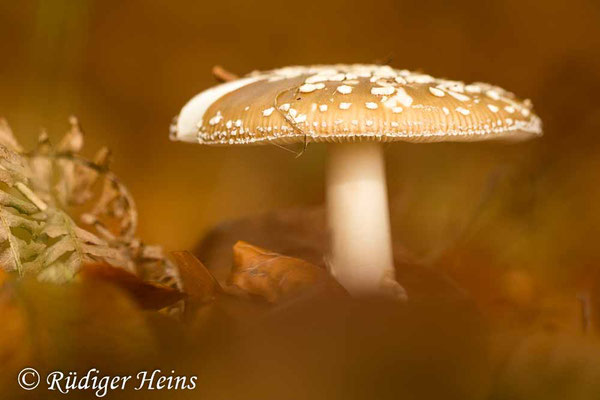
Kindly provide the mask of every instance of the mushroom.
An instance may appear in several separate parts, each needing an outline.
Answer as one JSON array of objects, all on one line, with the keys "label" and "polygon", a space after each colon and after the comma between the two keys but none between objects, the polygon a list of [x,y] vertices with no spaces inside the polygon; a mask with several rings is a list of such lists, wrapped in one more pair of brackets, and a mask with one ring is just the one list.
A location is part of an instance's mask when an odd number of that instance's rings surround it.
[{"label": "mushroom", "polygon": [[465,84],[461,82],[434,78],[428,75],[377,65],[323,65],[319,66],[296,66],[254,73],[203,91],[185,105],[171,127],[171,139],[210,145],[239,145],[313,143],[327,143],[329,155],[326,184],[328,222],[332,239],[329,263],[331,274],[353,295],[390,294],[397,297],[405,297],[404,291],[395,278],[385,174],[383,143],[399,141],[418,143],[447,141],[522,140],[541,135],[541,121],[532,111],[531,102],[518,100],[512,93],[485,83]]}]

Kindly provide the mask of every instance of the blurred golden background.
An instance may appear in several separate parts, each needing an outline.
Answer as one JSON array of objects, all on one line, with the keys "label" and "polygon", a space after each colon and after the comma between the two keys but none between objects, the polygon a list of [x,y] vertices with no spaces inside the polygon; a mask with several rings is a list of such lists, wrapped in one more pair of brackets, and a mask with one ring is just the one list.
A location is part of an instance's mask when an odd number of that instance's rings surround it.
[{"label": "blurred golden background", "polygon": [[[320,206],[324,201],[324,146],[313,145],[299,158],[274,146],[213,148],[168,141],[169,123],[190,97],[216,83],[210,69],[217,63],[237,74],[295,64],[334,63],[383,63],[457,80],[491,82],[531,100],[544,125],[544,137],[527,143],[392,144],[385,148],[395,248],[407,258],[398,261],[398,271],[410,293],[408,307],[368,307],[350,302],[311,302],[278,313],[258,302],[263,318],[245,312],[246,303],[231,298],[200,311],[191,329],[157,314],[141,313],[126,296],[112,291],[89,291],[87,286],[55,286],[24,282],[35,312],[51,327],[46,347],[52,368],[94,365],[102,369],[141,357],[147,368],[146,346],[171,363],[190,366],[200,376],[201,398],[398,398],[398,390],[406,390],[404,398],[493,399],[599,399],[600,365],[600,156],[600,2],[596,0],[497,0],[483,1],[411,0],[201,1],[0,1],[0,116],[7,119],[21,142],[30,149],[43,127],[55,141],[69,128],[68,116],[77,115],[86,134],[86,156],[106,145],[113,150],[113,169],[133,193],[139,212],[138,237],[171,250],[195,249],[212,227],[224,221],[279,209]],[[5,306],[3,316],[8,322],[0,350],[33,350],[26,333],[19,330],[20,313],[8,314]],[[231,246],[238,232],[234,223],[203,260],[209,268],[230,268]],[[310,245],[323,243],[319,213],[306,213],[300,231]],[[47,335],[44,329],[34,329],[34,335]]]},{"label": "blurred golden background", "polygon": [[280,208],[323,204],[324,147],[312,144],[300,159],[275,147],[213,148],[170,142],[167,136],[171,119],[191,96],[215,83],[210,68],[217,63],[238,74],[293,64],[334,63],[384,63],[453,79],[492,82],[531,100],[544,123],[545,136],[537,141],[515,145],[491,144],[391,144],[387,149],[387,167],[395,240],[421,260],[436,260],[456,278],[479,271],[470,289],[485,292],[487,285],[497,285],[494,268],[509,272],[506,279],[529,280],[532,273],[554,285],[578,286],[596,272],[600,259],[596,250],[600,223],[600,158],[596,157],[600,142],[600,5],[596,0],[542,1],[509,0],[450,2],[443,0],[383,0],[373,3],[357,0],[308,1],[301,2],[224,0],[213,2],[55,0],[0,3],[0,87],[0,111],[26,146],[33,146],[42,126],[56,139],[68,128],[68,115],[78,115],[86,134],[86,152],[90,155],[104,144],[114,150],[113,168],[132,192],[140,211],[139,236],[170,250],[194,248],[204,233],[223,220]]}]

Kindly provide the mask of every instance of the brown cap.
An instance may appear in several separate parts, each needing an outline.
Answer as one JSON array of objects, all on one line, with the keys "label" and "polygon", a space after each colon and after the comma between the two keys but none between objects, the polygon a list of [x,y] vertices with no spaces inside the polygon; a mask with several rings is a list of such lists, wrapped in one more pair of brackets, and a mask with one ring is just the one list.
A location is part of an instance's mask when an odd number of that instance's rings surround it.
[{"label": "brown cap", "polygon": [[171,139],[212,145],[316,142],[395,141],[424,142],[453,141],[475,141],[493,139],[526,139],[541,134],[541,121],[532,111],[532,102],[518,100],[512,93],[486,83],[466,84],[462,82],[434,78],[428,75],[377,65],[333,65],[329,66],[294,66],[263,72],[254,72],[243,78],[216,86],[200,93],[185,105],[171,129]]}]

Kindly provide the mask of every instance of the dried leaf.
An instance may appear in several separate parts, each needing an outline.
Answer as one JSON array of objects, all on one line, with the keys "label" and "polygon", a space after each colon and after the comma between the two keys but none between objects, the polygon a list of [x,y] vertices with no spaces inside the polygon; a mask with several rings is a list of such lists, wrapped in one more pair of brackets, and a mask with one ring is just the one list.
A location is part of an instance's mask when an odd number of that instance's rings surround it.
[{"label": "dried leaf", "polygon": [[47,202],[68,211],[88,229],[107,239],[131,240],[134,235],[137,223],[137,213],[133,199],[123,184],[103,165],[99,165],[81,158],[76,154],[70,152],[64,153],[49,153],[33,153],[29,160],[32,170],[32,188]]},{"label": "dried leaf", "polygon": [[72,116],[69,120],[71,128],[63,137],[57,146],[58,152],[75,153],[79,152],[83,146],[83,135],[81,131],[79,123],[76,117]]},{"label": "dried leaf", "polygon": [[229,275],[233,261],[231,249],[238,240],[248,241],[256,245],[288,256],[300,258],[325,269],[324,257],[329,251],[329,234],[326,221],[325,208],[297,208],[271,211],[238,219],[223,221],[209,231],[201,241],[193,253],[201,259],[221,284],[225,283]]},{"label": "dried leaf", "polygon": [[171,255],[174,260],[179,270],[182,286],[185,293],[197,302],[204,303],[210,302],[214,300],[216,293],[220,290],[220,286],[216,280],[199,260],[188,251],[180,251],[178,252],[172,252]]},{"label": "dried leaf", "polygon": [[[96,163],[82,158],[76,153],[83,147],[83,135],[76,119],[71,117],[71,128],[54,149],[44,131],[40,136],[37,150],[25,155],[6,123],[0,119],[0,266],[8,271],[18,271],[19,275],[35,274],[41,280],[56,282],[65,282],[73,278],[83,264],[90,263],[106,263],[138,275],[142,279],[164,283],[177,288],[179,284],[174,264],[162,255],[162,250],[156,246],[146,246],[134,237],[137,220],[137,214],[133,200],[127,189],[107,168],[109,152],[105,149],[98,154]],[[83,228],[77,225],[76,220],[83,222]]]},{"label": "dried leaf", "polygon": [[110,149],[106,148],[108,147],[103,147],[98,151],[94,157],[94,164],[106,170],[109,166],[111,159],[110,160],[111,154]]},{"label": "dried leaf", "polygon": [[112,284],[127,292],[142,308],[158,310],[171,305],[184,298],[184,294],[178,290],[162,285],[146,282],[142,280],[137,276],[122,269],[113,267],[105,263],[93,263],[91,264],[85,264],[80,271],[80,275],[83,279],[104,281]]},{"label": "dried leaf", "polygon": [[97,155],[94,161],[87,160],[77,154],[83,146],[83,134],[76,118],[70,118],[71,128],[54,149],[44,135],[37,150],[28,155],[28,163],[31,170],[31,188],[46,202],[69,212],[74,220],[82,222],[87,229],[108,240],[119,240],[128,241],[133,239],[137,223],[137,213],[133,199],[126,188],[113,173],[108,170],[109,151],[104,148]]},{"label": "dried leaf", "polygon": [[327,292],[338,293],[345,293],[344,289],[329,275],[327,271],[303,260],[278,254],[249,244],[240,240],[233,248],[234,257],[233,268],[228,280],[229,284],[247,294],[261,297],[272,303],[277,303],[283,300],[298,296],[304,293]]},{"label": "dried leaf", "polygon": [[164,256],[161,246],[147,246],[138,239],[134,239],[122,245],[124,250],[132,261],[136,268],[136,274],[145,280],[162,284],[174,288],[181,288],[179,273],[173,262]]},{"label": "dried leaf", "polygon": [[39,279],[57,282],[64,282],[70,280],[78,271],[81,265],[88,262],[103,261],[115,266],[126,268],[130,266],[130,261],[121,249],[109,246],[109,244],[90,233],[78,228],[67,214],[59,210],[49,209],[46,214],[46,218],[42,225],[42,229],[37,236],[38,241],[44,245],[43,251],[32,260],[26,262],[23,266],[23,273],[31,272],[38,273]]},{"label": "dried leaf", "polygon": [[10,186],[11,186],[18,181],[22,181],[25,179],[26,171],[23,158],[13,151],[6,147],[0,144],[0,180]]},{"label": "dried leaf", "polygon": [[[42,227],[40,220],[44,218],[37,214],[39,210],[32,202],[25,198],[13,185],[17,183],[14,179],[25,179],[21,174],[14,174],[10,180],[0,182],[0,265],[7,271],[17,271],[20,275],[24,274],[24,265],[41,247],[33,240],[40,234]],[[21,164],[17,154],[5,148],[0,146],[0,153],[5,156],[1,161],[15,165]]]}]

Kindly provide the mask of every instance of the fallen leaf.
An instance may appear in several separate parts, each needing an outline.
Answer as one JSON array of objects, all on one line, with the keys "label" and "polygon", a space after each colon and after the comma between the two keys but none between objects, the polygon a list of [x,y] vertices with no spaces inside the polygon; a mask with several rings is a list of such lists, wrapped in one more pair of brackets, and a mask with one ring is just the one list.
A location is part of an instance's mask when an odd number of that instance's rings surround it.
[{"label": "fallen leaf", "polygon": [[229,275],[233,261],[231,249],[237,241],[242,240],[264,248],[270,249],[276,252],[305,260],[317,266],[324,268],[324,256],[329,250],[329,238],[324,207],[300,208],[270,211],[240,219],[223,221],[209,231],[203,238],[193,253],[197,255],[221,284],[225,283]]},{"label": "fallen leaf", "polygon": [[301,259],[290,257],[261,248],[239,240],[233,247],[233,267],[228,282],[233,288],[228,288],[228,292],[235,295],[246,294],[261,297],[272,303],[277,303],[289,298],[298,296],[304,293],[326,292],[337,293],[345,293],[344,289],[330,276],[326,270]]},{"label": "fallen leaf", "polygon": [[171,252],[171,257],[178,269],[181,285],[186,297],[183,317],[188,322],[192,321],[198,326],[207,325],[206,321],[209,320],[213,311],[211,306],[214,305],[217,294],[222,292],[220,285],[212,275],[200,261],[189,252],[185,251]]},{"label": "fallen leaf", "polygon": [[[328,231],[324,207],[310,207],[270,211],[237,219],[223,221],[207,232],[193,252],[204,264],[221,285],[225,286],[233,264],[233,255],[232,248],[239,239],[278,253],[304,260],[324,270],[326,268],[325,261],[330,252]],[[394,247],[394,258],[397,279],[406,290],[410,301],[428,301],[434,298],[444,302],[451,301],[466,302],[470,296],[460,285],[436,266],[436,268],[419,263],[402,245],[396,243]],[[229,286],[228,291],[234,289]],[[485,274],[485,268],[481,269]]]},{"label": "fallen leaf", "polygon": [[184,298],[184,293],[170,287],[154,283],[144,281],[135,275],[120,268],[113,267],[104,263],[96,263],[92,264],[85,264],[80,271],[79,275],[84,279],[102,281],[107,282],[127,292],[139,305],[142,309],[152,309],[157,310],[171,305]]},{"label": "fallen leaf", "polygon": [[7,271],[17,271],[20,276],[35,275],[39,280],[60,283],[71,281],[83,264],[101,262],[138,274],[144,281],[157,282],[175,288],[179,287],[174,265],[164,257],[159,246],[148,246],[136,237],[137,213],[133,199],[126,187],[108,168],[109,151],[103,148],[92,162],[79,154],[83,144],[83,135],[76,117],[70,119],[71,128],[56,147],[52,145],[47,134],[43,132],[40,136],[37,148],[27,152],[19,145],[4,119],[0,121],[0,266]]},{"label": "fallen leaf", "polygon": [[202,263],[193,255],[187,251],[171,252],[171,255],[178,267],[183,290],[188,296],[198,302],[203,303],[210,302],[214,300],[216,293],[220,290],[220,286],[216,280]]}]

